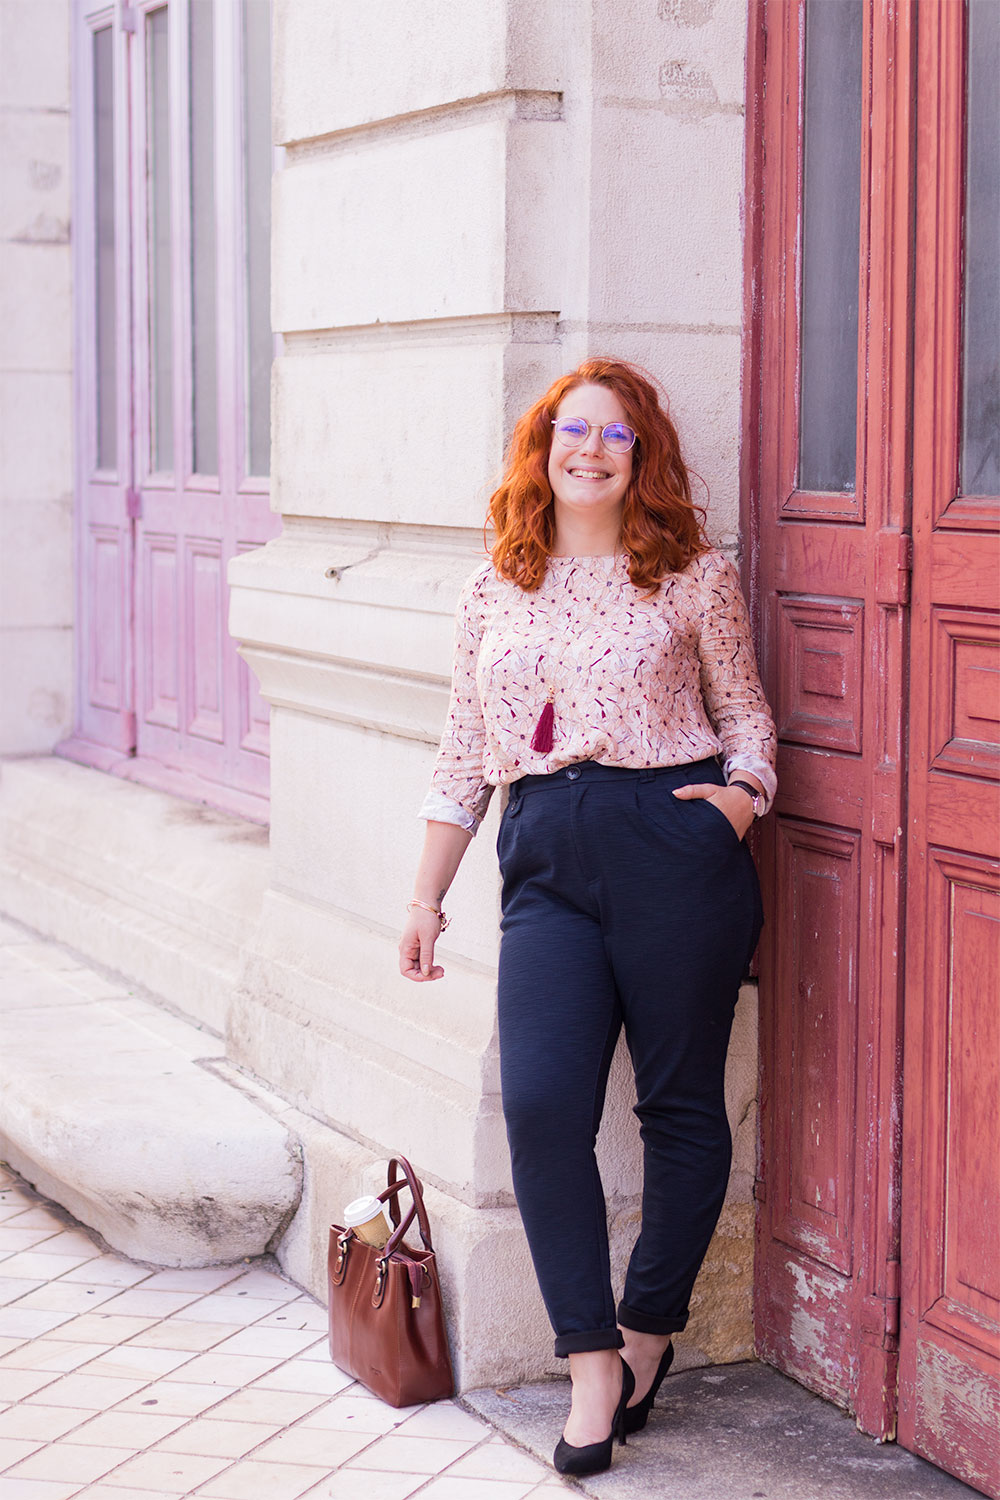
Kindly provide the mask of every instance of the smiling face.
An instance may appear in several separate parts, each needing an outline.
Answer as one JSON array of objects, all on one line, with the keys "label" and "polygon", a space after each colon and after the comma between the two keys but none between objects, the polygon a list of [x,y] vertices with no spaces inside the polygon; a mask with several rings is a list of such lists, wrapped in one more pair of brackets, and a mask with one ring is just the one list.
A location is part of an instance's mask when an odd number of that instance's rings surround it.
[{"label": "smiling face", "polygon": [[574,388],[561,400],[554,414],[556,418],[577,417],[591,424],[587,437],[577,449],[567,448],[553,435],[548,462],[548,479],[554,495],[557,530],[562,519],[585,523],[606,530],[616,522],[619,531],[625,498],[632,475],[634,449],[624,453],[609,452],[602,441],[601,428],[612,422],[628,422],[627,414],[614,392],[603,385],[585,384]]}]

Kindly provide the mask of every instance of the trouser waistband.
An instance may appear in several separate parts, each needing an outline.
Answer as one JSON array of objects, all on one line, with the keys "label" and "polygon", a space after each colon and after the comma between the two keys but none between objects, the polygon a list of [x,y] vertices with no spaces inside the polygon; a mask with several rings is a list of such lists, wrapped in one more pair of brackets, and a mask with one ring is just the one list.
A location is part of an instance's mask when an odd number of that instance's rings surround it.
[{"label": "trouser waistband", "polygon": [[608,765],[595,761],[582,761],[545,774],[527,775],[509,784],[509,799],[515,801],[531,792],[569,786],[582,782],[645,781],[662,778],[671,779],[678,785],[707,780],[722,782],[721,768],[716,757],[708,757],[695,762],[666,766],[635,768]]}]

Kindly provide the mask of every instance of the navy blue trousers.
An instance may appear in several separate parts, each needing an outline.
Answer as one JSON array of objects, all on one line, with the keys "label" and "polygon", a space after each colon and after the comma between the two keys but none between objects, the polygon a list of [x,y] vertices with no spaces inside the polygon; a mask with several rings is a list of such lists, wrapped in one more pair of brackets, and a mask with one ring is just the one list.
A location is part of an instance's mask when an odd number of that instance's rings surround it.
[{"label": "navy blue trousers", "polygon": [[[620,1326],[662,1335],[683,1329],[687,1321],[690,1294],[724,1201],[733,1147],[724,1104],[725,1062],[736,998],[762,926],[759,883],[750,853],[722,812],[706,800],[678,801],[671,788],[701,782],[725,783],[718,761],[711,759],[676,767],[630,770],[588,762],[514,782],[498,836],[503,912],[499,975],[499,1022],[502,1092],[515,1192],[559,1355],[622,1345]],[[642,1221],[617,1309],[611,1287],[605,1202],[594,1150],[611,1060],[623,1025],[634,1069],[644,1157]]]}]

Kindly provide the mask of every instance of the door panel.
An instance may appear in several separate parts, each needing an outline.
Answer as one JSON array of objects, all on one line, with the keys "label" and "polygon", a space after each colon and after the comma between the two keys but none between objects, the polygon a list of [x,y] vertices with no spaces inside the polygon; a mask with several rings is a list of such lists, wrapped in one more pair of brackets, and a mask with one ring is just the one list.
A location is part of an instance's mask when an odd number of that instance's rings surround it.
[{"label": "door panel", "polygon": [[[900,917],[903,698],[909,570],[905,423],[898,410],[907,393],[907,340],[911,6],[849,0],[835,8],[817,0],[764,0],[765,88],[758,100],[762,123],[760,266],[759,487],[754,599],[765,680],[779,732],[779,790],[773,815],[761,829],[760,864],[769,915],[760,954],[762,1083],[754,1324],[760,1356],[855,1413],[863,1429],[885,1438],[894,1432],[898,1255],[900,973],[896,934]],[[831,391],[822,360],[832,348],[839,387]],[[817,158],[819,189],[809,192]]]},{"label": "door panel", "polygon": [[[972,0],[972,4],[923,8],[919,36],[913,467],[914,562],[904,1119],[903,1209],[905,1240],[900,1365],[899,1441],[994,1497],[1000,1493],[1000,809],[1000,483],[980,405],[1000,390],[1000,256],[982,258],[982,225],[991,214],[993,242],[1000,248],[1000,168],[983,169],[982,140],[1000,138],[995,62],[1000,62],[1000,9]],[[960,475],[982,487],[963,494]],[[994,413],[993,444],[1000,443]]]}]

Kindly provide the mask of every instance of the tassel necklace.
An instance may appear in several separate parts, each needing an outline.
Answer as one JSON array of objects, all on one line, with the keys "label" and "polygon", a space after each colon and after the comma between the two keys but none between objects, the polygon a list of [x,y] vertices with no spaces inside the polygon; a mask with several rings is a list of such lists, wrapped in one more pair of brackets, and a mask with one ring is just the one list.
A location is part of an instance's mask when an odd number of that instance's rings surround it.
[{"label": "tassel necklace", "polygon": [[555,690],[550,688],[547,700],[542,710],[531,741],[531,749],[539,753],[546,754],[552,750],[553,746],[554,712],[554,702]]}]

